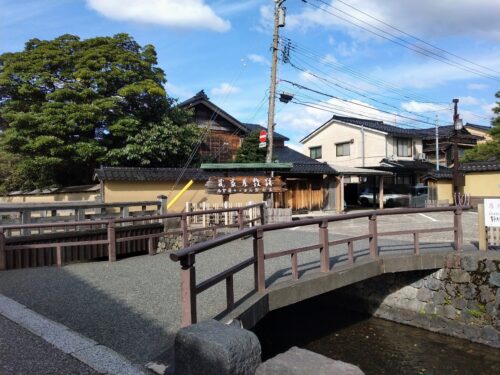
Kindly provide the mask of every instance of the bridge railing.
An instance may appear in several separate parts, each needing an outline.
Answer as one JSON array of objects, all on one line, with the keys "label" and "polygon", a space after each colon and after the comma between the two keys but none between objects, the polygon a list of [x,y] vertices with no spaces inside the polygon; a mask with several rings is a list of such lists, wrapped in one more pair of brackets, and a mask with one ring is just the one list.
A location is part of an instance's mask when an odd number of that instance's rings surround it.
[{"label": "bridge railing", "polygon": [[[299,276],[297,254],[314,250],[319,251],[320,271],[324,273],[330,272],[330,261],[329,250],[331,246],[347,244],[347,259],[350,264],[354,264],[354,241],[368,240],[369,246],[369,256],[375,259],[379,257],[378,238],[384,236],[413,235],[414,254],[420,254],[420,235],[423,234],[449,231],[454,233],[454,249],[459,252],[463,250],[462,211],[470,207],[455,207],[421,208],[413,208],[367,211],[349,214],[314,218],[284,223],[270,224],[248,228],[217,238],[193,245],[171,254],[170,258],[174,261],[179,261],[181,266],[181,325],[186,326],[197,322],[197,295],[218,283],[225,281],[227,310],[231,310],[235,307],[234,292],[234,275],[252,265],[254,269],[254,292],[262,292],[266,291],[265,261],[273,258],[289,256],[291,263],[291,275],[293,280],[297,280]],[[197,284],[195,266],[196,256],[219,246],[249,236],[253,236],[253,256]],[[387,216],[418,213],[431,213],[434,212],[454,212],[453,226],[427,229],[413,229],[397,231],[378,232],[377,218],[381,216]],[[266,253],[264,246],[264,233],[284,229],[306,226],[318,225],[319,241],[307,246],[274,252]],[[329,241],[329,223],[360,218],[368,218],[368,233],[348,238]]]},{"label": "bridge railing", "polygon": [[[7,270],[7,253],[16,251],[17,263],[30,265],[30,260],[21,253],[33,252],[32,257],[38,265],[48,265],[55,264],[61,266],[64,262],[66,248],[73,248],[76,253],[90,251],[89,248],[93,246],[106,246],[108,259],[111,263],[117,260],[117,245],[121,243],[130,243],[147,240],[147,249],[150,255],[155,254],[155,247],[159,238],[169,235],[180,235],[182,246],[186,249],[190,244],[190,234],[201,231],[209,232],[214,239],[218,232],[227,228],[236,228],[241,231],[248,225],[265,224],[264,203],[258,203],[240,207],[157,215],[117,218],[112,218],[105,220],[91,220],[66,222],[0,225],[0,270]],[[189,219],[197,215],[221,214],[234,212],[237,214],[237,220],[233,224],[196,228],[190,227]],[[44,235],[49,237],[43,240],[38,238],[26,237],[26,243],[18,244],[10,244],[8,233],[18,230],[23,231],[27,230],[40,232],[46,227],[57,232]],[[141,229],[133,232],[134,224],[155,224],[161,228],[153,233],[140,233]],[[90,240],[82,240],[88,232],[94,229],[103,230],[102,238]],[[66,233],[68,228],[74,229],[74,235],[69,233],[72,237],[65,236],[65,240],[55,238],[59,230]],[[247,211],[258,207],[260,212],[258,216],[247,219]],[[174,219],[176,225],[180,222],[180,228],[168,228],[168,221]],[[56,251],[53,255],[51,251],[48,256],[39,252],[47,249]],[[117,236],[118,231],[124,235]],[[125,231],[121,229],[130,229]]]}]

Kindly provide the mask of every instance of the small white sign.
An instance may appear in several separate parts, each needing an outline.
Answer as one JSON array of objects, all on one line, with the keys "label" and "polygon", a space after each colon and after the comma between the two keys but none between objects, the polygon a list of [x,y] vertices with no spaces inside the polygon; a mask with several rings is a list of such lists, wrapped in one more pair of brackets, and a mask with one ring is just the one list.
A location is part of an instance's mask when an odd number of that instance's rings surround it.
[{"label": "small white sign", "polygon": [[259,148],[265,148],[267,146],[267,142],[260,142],[259,144]]},{"label": "small white sign", "polygon": [[490,227],[500,227],[500,199],[484,199],[485,226]]}]

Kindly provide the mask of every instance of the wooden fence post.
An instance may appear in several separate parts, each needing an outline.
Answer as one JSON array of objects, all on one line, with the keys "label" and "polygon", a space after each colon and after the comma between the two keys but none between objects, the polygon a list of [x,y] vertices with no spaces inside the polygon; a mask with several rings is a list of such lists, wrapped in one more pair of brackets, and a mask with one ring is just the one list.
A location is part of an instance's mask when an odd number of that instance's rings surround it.
[{"label": "wooden fence post", "polygon": [[482,251],[487,251],[488,249],[485,221],[484,210],[484,205],[485,204],[482,203],[478,204],[478,228],[479,250]]},{"label": "wooden fence post", "polygon": [[181,217],[181,224],[182,236],[182,240],[183,248],[185,248],[189,246],[189,237],[187,221],[187,217],[184,213]]},{"label": "wooden fence post", "polygon": [[370,256],[374,258],[376,258],[379,256],[378,251],[378,244],[377,223],[377,216],[376,214],[372,214],[369,218],[369,232],[370,236],[369,241],[369,246]]},{"label": "wooden fence post", "polygon": [[238,227],[240,231],[244,229],[244,210],[241,208],[239,208],[238,211]]},{"label": "wooden fence post", "polygon": [[266,288],[265,282],[264,247],[263,234],[263,230],[257,229],[254,233],[253,247],[254,251],[254,257],[255,261],[254,266],[254,271],[255,289],[258,291],[264,291]]},{"label": "wooden fence post", "polygon": [[463,238],[462,217],[462,210],[461,208],[457,208],[454,212],[454,241],[455,249],[458,253],[459,252],[463,251]]},{"label": "wooden fence post", "polygon": [[260,217],[261,225],[265,225],[266,223],[266,210],[265,203],[263,203],[259,206],[260,210]]},{"label": "wooden fence post", "polygon": [[195,262],[195,255],[191,254],[181,259],[181,310],[181,327],[185,327],[197,322],[196,290],[196,276],[194,264]]},{"label": "wooden fence post", "polygon": [[115,262],[116,260],[116,226],[115,219],[110,219],[108,222],[108,258],[109,262]]},{"label": "wooden fence post", "polygon": [[153,237],[149,237],[148,240],[148,254],[150,255],[154,255],[156,254],[156,250],[154,245],[154,241],[155,242]]},{"label": "wooden fence post", "polygon": [[4,230],[3,228],[0,228],[0,271],[6,269],[6,252],[5,248],[6,244]]},{"label": "wooden fence post", "polygon": [[321,272],[329,272],[330,268],[329,257],[329,243],[328,222],[329,221],[325,220],[320,223],[319,228],[319,238],[321,246],[320,249],[320,268]]}]

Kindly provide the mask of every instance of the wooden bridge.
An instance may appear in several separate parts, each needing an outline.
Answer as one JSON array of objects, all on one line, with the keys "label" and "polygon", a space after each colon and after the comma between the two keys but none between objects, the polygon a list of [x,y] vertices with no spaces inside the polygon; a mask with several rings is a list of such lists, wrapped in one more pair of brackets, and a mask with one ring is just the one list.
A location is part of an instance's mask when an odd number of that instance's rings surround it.
[{"label": "wooden bridge", "polygon": [[[317,218],[285,223],[270,224],[249,228],[185,248],[170,255],[171,260],[180,262],[181,272],[182,327],[197,322],[197,295],[222,282],[226,284],[227,309],[222,315],[225,320],[236,318],[243,320],[246,327],[252,326],[269,311],[384,273],[443,268],[449,252],[439,251],[421,252],[420,235],[439,232],[453,232],[453,250],[460,253],[463,249],[462,211],[470,207],[455,207],[379,210]],[[253,237],[253,256],[201,282],[197,281],[195,267],[197,254],[209,251],[221,245],[245,238],[249,236]],[[453,226],[425,229],[413,229],[394,231],[378,232],[377,218],[381,216],[437,212],[449,212],[453,217]],[[264,248],[264,237],[267,232],[311,225],[318,225],[319,241],[306,246],[278,251]],[[360,218],[366,218],[368,222],[368,231],[352,237],[335,240],[329,239],[329,223]],[[381,237],[392,237],[411,234],[413,238],[413,255],[380,255],[378,242]],[[291,281],[270,286],[266,275],[266,261],[278,257],[290,257]],[[234,275],[248,267],[254,267],[254,289],[253,294],[235,302],[234,285]],[[298,262],[298,253],[317,251],[319,256],[319,271],[299,279]],[[331,269],[330,246],[347,244],[347,265]],[[368,241],[369,256],[355,259],[354,252],[354,242],[363,240]]]}]

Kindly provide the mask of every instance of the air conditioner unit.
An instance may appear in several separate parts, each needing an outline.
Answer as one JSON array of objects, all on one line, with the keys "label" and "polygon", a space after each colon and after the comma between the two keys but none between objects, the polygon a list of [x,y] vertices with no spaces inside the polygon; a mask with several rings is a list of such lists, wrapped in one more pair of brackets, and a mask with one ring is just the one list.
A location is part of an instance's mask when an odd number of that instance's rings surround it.
[{"label": "air conditioner unit", "polygon": [[417,160],[424,161],[426,160],[426,154],[424,153],[420,153],[418,154],[417,155]]}]

